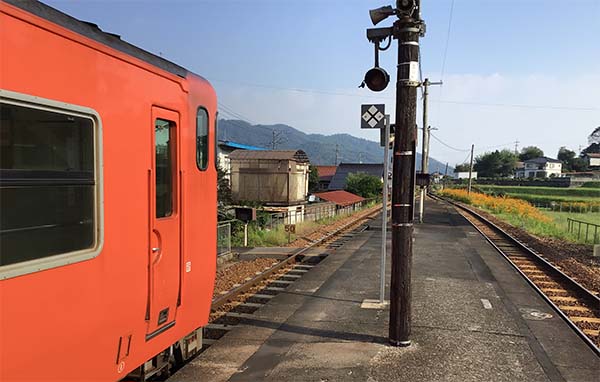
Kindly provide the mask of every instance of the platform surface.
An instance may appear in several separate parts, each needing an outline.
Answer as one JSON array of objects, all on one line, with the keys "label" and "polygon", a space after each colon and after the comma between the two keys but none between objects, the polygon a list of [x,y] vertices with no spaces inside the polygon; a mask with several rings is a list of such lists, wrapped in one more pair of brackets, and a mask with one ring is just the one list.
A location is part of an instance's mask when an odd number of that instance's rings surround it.
[{"label": "platform surface", "polygon": [[505,260],[459,215],[449,206],[428,199],[424,224],[416,224],[412,284],[412,346],[397,349],[387,344],[389,309],[361,309],[364,299],[378,299],[381,228],[378,220],[373,221],[370,229],[357,235],[266,305],[174,375],[168,382],[215,381],[424,381],[558,381],[599,382],[600,360],[568,327]]}]

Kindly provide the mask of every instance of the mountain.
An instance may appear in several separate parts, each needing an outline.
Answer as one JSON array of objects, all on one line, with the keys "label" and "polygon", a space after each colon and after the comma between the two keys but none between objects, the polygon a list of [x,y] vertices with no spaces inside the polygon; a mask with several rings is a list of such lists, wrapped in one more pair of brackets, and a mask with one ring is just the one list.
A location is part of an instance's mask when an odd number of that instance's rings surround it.
[{"label": "mountain", "polygon": [[[218,126],[218,139],[271,149],[274,140],[276,149],[300,149],[306,152],[312,164],[321,165],[331,165],[335,163],[336,148],[338,152],[338,162],[365,163],[382,163],[383,148],[376,142],[346,134],[323,135],[319,134],[306,134],[290,126],[282,124],[268,125],[253,125],[241,120],[234,120],[220,119]],[[444,173],[446,165],[430,157],[429,164],[429,172],[433,173],[437,171]],[[420,170],[421,155],[417,152],[417,170]],[[452,174],[453,168],[449,166],[447,174]]]}]

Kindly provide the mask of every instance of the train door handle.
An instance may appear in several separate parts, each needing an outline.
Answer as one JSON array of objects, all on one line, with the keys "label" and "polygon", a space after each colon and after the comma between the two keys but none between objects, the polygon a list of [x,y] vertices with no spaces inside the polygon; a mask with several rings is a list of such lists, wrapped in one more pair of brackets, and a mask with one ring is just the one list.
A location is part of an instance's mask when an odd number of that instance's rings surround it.
[{"label": "train door handle", "polygon": [[156,252],[160,251],[160,247],[153,247],[152,250],[152,252]]}]

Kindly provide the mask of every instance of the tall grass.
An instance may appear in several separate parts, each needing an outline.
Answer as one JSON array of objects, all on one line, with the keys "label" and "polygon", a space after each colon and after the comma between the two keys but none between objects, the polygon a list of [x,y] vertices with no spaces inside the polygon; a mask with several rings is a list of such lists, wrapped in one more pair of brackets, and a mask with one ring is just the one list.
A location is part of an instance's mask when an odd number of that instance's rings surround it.
[{"label": "tall grass", "polygon": [[[339,214],[334,216],[323,218],[316,221],[304,221],[296,224],[295,234],[288,234],[285,230],[285,226],[282,224],[276,225],[271,229],[262,226],[256,222],[251,222],[248,226],[248,246],[253,247],[261,247],[282,246],[312,232],[321,226],[330,224],[349,215]],[[241,222],[234,226],[232,234],[232,246],[239,247],[243,245],[244,236],[243,225]],[[378,203],[374,202],[363,208],[368,208]]]}]

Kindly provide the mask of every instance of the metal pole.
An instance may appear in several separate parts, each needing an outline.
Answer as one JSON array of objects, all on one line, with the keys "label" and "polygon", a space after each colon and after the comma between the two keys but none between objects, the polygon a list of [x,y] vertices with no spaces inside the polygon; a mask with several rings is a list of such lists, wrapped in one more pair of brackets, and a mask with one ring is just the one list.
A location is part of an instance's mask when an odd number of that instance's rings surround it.
[{"label": "metal pole", "polygon": [[386,257],[387,235],[387,218],[388,184],[389,164],[388,153],[389,149],[390,127],[390,115],[385,114],[384,155],[383,199],[382,220],[382,241],[381,254],[380,277],[380,302],[382,305],[385,301],[385,275]]},{"label": "metal pole", "polygon": [[411,342],[409,338],[411,330],[411,279],[413,223],[415,176],[416,132],[416,109],[418,78],[419,35],[420,29],[417,21],[409,17],[403,17],[394,23],[393,30],[394,38],[399,41],[396,92],[396,124],[393,154],[392,224],[392,239],[389,340],[393,346],[408,346]]},{"label": "metal pole", "polygon": [[248,243],[248,222],[244,223],[244,247],[247,247]]},{"label": "metal pole", "polygon": [[473,164],[473,160],[474,144],[472,144],[470,159],[469,173],[468,186],[468,192],[470,195],[472,184],[472,176]]}]

